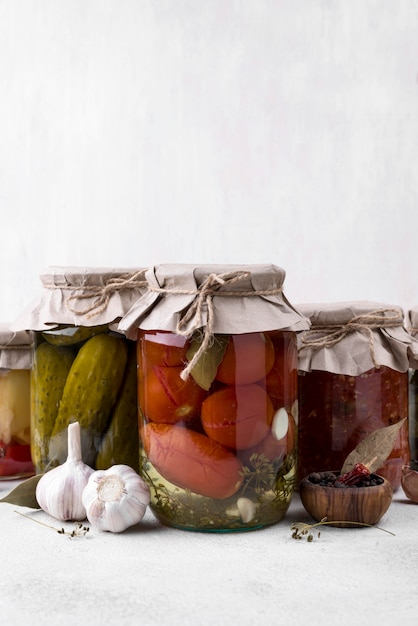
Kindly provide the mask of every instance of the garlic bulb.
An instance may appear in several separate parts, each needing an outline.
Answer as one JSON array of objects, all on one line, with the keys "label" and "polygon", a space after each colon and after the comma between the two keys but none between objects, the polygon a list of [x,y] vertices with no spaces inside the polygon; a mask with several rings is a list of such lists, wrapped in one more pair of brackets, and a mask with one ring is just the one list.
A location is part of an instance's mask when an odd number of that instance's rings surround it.
[{"label": "garlic bulb", "polygon": [[82,493],[88,481],[89,477],[95,470],[83,463],[81,455],[81,447],[80,426],[77,421],[68,426],[68,452],[67,460],[60,465],[48,471],[39,479],[36,489],[36,498],[40,507],[54,518],[63,521],[80,521],[86,519],[86,512],[82,500]]},{"label": "garlic bulb", "polygon": [[143,517],[150,500],[150,491],[148,486],[138,474],[130,466],[119,464],[105,470],[97,470],[91,475],[82,495],[82,499],[89,522],[95,527],[100,530],[118,533],[139,522]]}]

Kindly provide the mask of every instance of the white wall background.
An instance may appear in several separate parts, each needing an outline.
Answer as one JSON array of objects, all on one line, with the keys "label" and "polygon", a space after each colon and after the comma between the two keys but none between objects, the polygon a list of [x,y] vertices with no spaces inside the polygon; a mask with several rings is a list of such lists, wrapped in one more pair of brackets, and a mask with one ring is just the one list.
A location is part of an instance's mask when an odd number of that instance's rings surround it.
[{"label": "white wall background", "polygon": [[418,0],[0,0],[0,320],[11,320],[40,290],[39,274],[47,265],[74,265],[140,267],[162,262],[275,263],[287,269],[285,292],[292,302],[367,299],[409,307],[418,305]]}]

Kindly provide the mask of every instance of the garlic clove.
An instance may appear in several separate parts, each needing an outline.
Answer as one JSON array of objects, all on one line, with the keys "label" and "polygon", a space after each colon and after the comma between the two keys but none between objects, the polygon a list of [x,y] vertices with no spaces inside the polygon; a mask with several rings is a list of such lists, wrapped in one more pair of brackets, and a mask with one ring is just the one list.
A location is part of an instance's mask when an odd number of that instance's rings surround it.
[{"label": "garlic clove", "polygon": [[256,506],[254,502],[249,499],[244,497],[240,497],[237,501],[237,506],[240,513],[241,518],[244,523],[248,523],[254,518],[256,511]]},{"label": "garlic clove", "polygon": [[272,433],[276,440],[280,440],[284,438],[287,434],[289,427],[289,416],[286,409],[282,406],[275,414],[273,418],[272,425]]},{"label": "garlic clove", "polygon": [[225,511],[228,516],[233,517],[240,517],[243,523],[247,523],[251,521],[254,517],[257,509],[256,505],[253,501],[249,499],[244,497],[237,498],[236,504],[229,507]]},{"label": "garlic clove", "polygon": [[418,503],[418,471],[414,470],[410,466],[404,465],[402,468],[401,480],[401,484],[404,492],[408,499],[415,503]]},{"label": "garlic clove", "polygon": [[130,467],[126,465],[115,465],[106,470],[97,470],[91,475],[82,495],[82,500],[86,510],[87,518],[92,525],[100,530],[118,533],[138,523],[143,517],[150,500],[150,491],[148,486],[138,474]]},{"label": "garlic clove", "polygon": [[51,516],[61,521],[83,521],[86,517],[86,511],[82,501],[82,494],[90,476],[93,472],[92,468],[83,463],[81,456],[80,426],[77,421],[68,426],[68,457],[64,463],[46,472],[39,480],[36,487],[36,498],[40,507]]}]

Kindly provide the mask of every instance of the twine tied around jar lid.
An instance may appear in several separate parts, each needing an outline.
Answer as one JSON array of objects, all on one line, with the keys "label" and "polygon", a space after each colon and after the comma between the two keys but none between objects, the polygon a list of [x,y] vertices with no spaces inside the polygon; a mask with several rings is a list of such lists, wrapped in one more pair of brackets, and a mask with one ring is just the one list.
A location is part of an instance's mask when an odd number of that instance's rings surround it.
[{"label": "twine tied around jar lid", "polygon": [[343,339],[352,332],[358,331],[367,333],[369,337],[370,354],[375,368],[379,369],[380,365],[376,359],[374,344],[373,330],[400,326],[403,322],[403,317],[402,312],[394,308],[381,308],[354,317],[344,324],[329,324],[322,326],[317,326],[305,332],[301,337],[301,349],[308,347],[314,349],[326,348],[331,347]]},{"label": "twine tied around jar lid", "polygon": [[[66,303],[67,308],[73,313],[80,315],[86,315],[87,319],[99,314],[105,310],[112,295],[119,291],[131,289],[138,289],[147,285],[145,278],[145,268],[137,272],[124,274],[118,277],[111,278],[103,285],[84,285],[77,287],[73,285],[63,286],[58,287],[62,289],[66,289],[75,292],[67,298]],[[82,310],[75,308],[69,304],[71,300],[78,301],[83,300],[96,298],[89,306]],[[49,288],[53,289],[57,288],[57,285],[48,285]]]},{"label": "twine tied around jar lid", "polygon": [[[195,296],[191,304],[179,319],[176,326],[176,333],[185,337],[189,337],[198,329],[204,327],[202,341],[198,349],[181,373],[181,378],[186,381],[194,367],[213,339],[213,331],[214,315],[213,296],[231,297],[269,296],[276,295],[282,293],[282,287],[265,290],[234,290],[222,289],[223,287],[232,285],[251,276],[251,272],[238,270],[218,274],[210,273],[196,290],[185,290],[173,288],[164,288],[153,285],[148,285],[149,290],[157,293],[175,295],[191,295]],[[203,311],[207,311],[207,321],[205,326],[203,320]]]}]

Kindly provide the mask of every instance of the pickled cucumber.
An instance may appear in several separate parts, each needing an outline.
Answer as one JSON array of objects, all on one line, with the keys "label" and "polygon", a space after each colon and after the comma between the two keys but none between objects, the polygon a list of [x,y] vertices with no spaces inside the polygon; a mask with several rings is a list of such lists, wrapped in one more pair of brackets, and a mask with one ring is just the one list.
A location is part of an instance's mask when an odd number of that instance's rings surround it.
[{"label": "pickled cucumber", "polygon": [[127,340],[123,337],[102,333],[93,336],[82,345],[75,358],[67,377],[58,411],[56,421],[51,436],[49,448],[50,461],[57,461],[61,463],[67,458],[67,426],[76,420],[80,423],[83,462],[93,467],[102,436],[106,428],[119,393],[127,361]]},{"label": "pickled cucumber", "polygon": [[52,345],[48,343],[42,343],[36,348],[31,375],[31,447],[32,457],[37,473],[42,473],[46,469],[45,464],[48,457],[48,446],[50,436],[54,428],[59,406],[68,374],[75,358],[75,353],[71,348]]},{"label": "pickled cucumber", "polygon": [[123,381],[118,399],[112,415],[111,421],[103,437],[95,464],[97,469],[106,469],[116,464],[127,464],[139,473],[139,444],[137,398],[137,376],[136,345],[133,341],[129,344],[128,360]]}]

